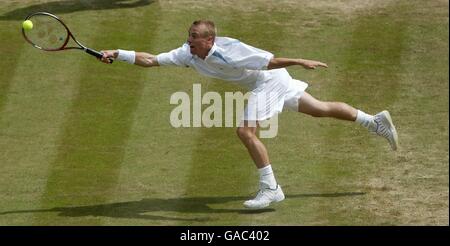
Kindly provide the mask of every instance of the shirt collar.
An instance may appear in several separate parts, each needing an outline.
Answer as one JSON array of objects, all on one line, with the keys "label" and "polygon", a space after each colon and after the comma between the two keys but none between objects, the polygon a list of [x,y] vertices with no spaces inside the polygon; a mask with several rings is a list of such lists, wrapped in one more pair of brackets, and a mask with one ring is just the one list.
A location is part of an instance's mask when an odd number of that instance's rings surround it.
[{"label": "shirt collar", "polygon": [[217,47],[216,43],[214,42],[213,46],[212,47],[205,58],[206,61],[215,51],[216,51]]}]

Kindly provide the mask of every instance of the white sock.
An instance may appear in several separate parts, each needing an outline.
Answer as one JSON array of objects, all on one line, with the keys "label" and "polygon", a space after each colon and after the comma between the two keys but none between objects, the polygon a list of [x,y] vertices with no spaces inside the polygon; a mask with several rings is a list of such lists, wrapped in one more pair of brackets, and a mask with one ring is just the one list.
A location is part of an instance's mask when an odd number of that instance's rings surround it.
[{"label": "white sock", "polygon": [[375,123],[374,122],[374,116],[372,115],[367,114],[362,111],[358,110],[357,111],[357,116],[355,122],[366,128],[370,130],[370,129],[374,127]]},{"label": "white sock", "polygon": [[267,185],[270,189],[276,189],[277,187],[277,183],[275,179],[273,171],[271,165],[269,164],[268,166],[258,169],[260,176],[260,183]]}]

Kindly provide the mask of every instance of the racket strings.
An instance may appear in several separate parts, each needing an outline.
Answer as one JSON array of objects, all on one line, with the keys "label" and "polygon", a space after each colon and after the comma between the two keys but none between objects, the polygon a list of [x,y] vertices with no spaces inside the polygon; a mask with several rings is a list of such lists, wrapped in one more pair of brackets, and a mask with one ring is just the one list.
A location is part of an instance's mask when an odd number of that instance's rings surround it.
[{"label": "racket strings", "polygon": [[68,33],[65,27],[57,20],[49,16],[43,15],[36,15],[29,18],[33,23],[33,28],[24,32],[29,41],[39,48],[46,50],[56,50],[61,49],[65,45],[68,38]]}]

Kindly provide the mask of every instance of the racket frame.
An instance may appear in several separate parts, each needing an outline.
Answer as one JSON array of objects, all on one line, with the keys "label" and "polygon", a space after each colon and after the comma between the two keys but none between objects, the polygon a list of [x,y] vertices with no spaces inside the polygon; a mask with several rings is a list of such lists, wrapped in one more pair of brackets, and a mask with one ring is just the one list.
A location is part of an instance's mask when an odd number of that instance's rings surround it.
[{"label": "racket frame", "polygon": [[[65,40],[62,46],[58,48],[52,49],[44,48],[34,43],[27,37],[26,32],[24,28],[22,28],[22,33],[26,41],[32,45],[36,48],[47,51],[57,51],[73,49],[77,49],[84,50],[85,52],[98,58],[100,58],[104,55],[102,53],[95,50],[89,48],[80,43],[74,36],[71,32],[67,25],[58,17],[56,15],[46,12],[38,12],[28,15],[24,20],[28,20],[32,17],[38,15],[45,15],[50,17],[56,20],[61,24],[63,25],[67,32],[67,35]],[[71,37],[79,47],[66,47],[70,39]],[[109,61],[112,62],[112,60]]]}]

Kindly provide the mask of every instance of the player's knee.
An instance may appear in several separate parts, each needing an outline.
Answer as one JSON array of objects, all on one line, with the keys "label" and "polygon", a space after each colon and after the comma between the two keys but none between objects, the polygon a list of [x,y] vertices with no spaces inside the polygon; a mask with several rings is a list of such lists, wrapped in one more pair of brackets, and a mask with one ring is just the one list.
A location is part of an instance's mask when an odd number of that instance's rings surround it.
[{"label": "player's knee", "polygon": [[237,134],[239,138],[243,141],[248,141],[248,140],[253,138],[254,136],[254,134],[251,128],[242,127],[238,127],[236,131]]}]

